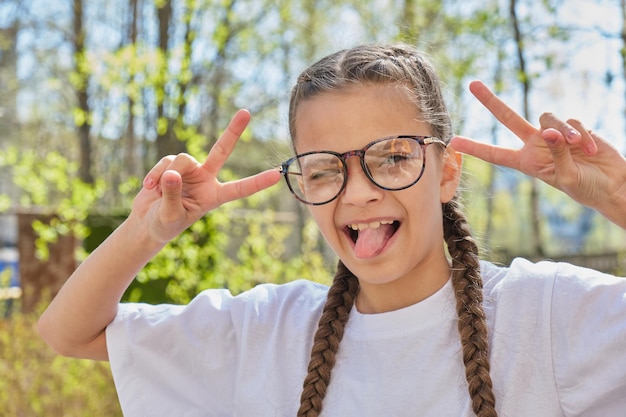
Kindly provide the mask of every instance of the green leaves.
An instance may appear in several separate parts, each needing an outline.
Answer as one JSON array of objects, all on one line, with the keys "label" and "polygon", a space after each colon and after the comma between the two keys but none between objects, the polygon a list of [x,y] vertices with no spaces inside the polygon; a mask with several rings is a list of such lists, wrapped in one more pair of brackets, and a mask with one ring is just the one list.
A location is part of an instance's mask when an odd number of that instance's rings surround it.
[{"label": "green leaves", "polygon": [[128,301],[139,301],[151,303],[165,303],[186,304],[200,291],[210,288],[227,288],[235,294],[248,289],[259,283],[281,283],[300,278],[310,279],[318,282],[329,283],[331,276],[330,268],[320,250],[322,238],[313,221],[308,221],[302,234],[302,246],[294,248],[293,243],[298,241],[298,229],[293,217],[281,215],[273,210],[247,208],[240,202],[234,202],[208,214],[171,242],[141,271],[126,293],[124,299]]},{"label": "green leaves", "polygon": [[[67,236],[71,234],[79,238],[85,237],[89,230],[82,224],[89,211],[93,209],[94,204],[103,193],[105,188],[104,182],[99,180],[92,184],[88,184],[79,179],[77,173],[77,164],[70,161],[58,152],[51,152],[41,155],[36,150],[22,149],[11,147],[0,153],[0,167],[6,168],[12,175],[13,182],[21,191],[18,203],[22,210],[33,210],[53,215],[49,223],[38,221],[34,223],[33,227],[39,236],[36,242],[37,254],[40,259],[46,260],[48,255],[47,247],[48,243],[56,242],[59,235]],[[9,209],[11,205],[10,197],[3,194],[0,198],[0,208]]]},{"label": "green leaves", "polygon": [[68,417],[113,417],[122,415],[112,379],[109,364],[105,362],[72,359],[56,355],[36,333],[37,314],[15,314],[8,320],[0,320],[0,397],[0,409],[5,416],[20,416],[25,415],[33,417],[61,416]]}]

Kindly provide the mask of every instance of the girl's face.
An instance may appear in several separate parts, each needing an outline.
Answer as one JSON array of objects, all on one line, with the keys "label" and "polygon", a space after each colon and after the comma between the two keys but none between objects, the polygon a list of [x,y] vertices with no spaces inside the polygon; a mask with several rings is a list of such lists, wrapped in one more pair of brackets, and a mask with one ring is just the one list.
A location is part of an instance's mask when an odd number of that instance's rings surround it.
[{"label": "girl's face", "polygon": [[[338,198],[327,204],[309,208],[324,237],[349,270],[358,277],[361,287],[357,307],[362,312],[378,312],[395,310],[415,303],[429,296],[442,287],[449,277],[450,269],[444,250],[443,240],[441,203],[451,200],[458,185],[461,159],[449,146],[444,152],[442,145],[432,144],[426,147],[426,166],[424,174],[415,185],[401,191],[386,191],[376,186],[365,176],[357,156],[347,158],[348,176],[346,187]],[[376,139],[396,135],[432,135],[430,126],[420,120],[420,116],[404,88],[386,85],[364,86],[360,85],[334,92],[324,93],[301,103],[296,113],[295,124],[297,135],[295,145],[298,153],[322,150],[329,150],[341,153],[362,148]]]}]

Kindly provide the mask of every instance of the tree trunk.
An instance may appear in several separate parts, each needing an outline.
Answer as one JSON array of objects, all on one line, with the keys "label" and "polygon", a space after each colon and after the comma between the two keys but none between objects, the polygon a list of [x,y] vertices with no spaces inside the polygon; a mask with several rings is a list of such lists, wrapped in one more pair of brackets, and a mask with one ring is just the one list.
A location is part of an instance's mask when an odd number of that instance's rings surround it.
[{"label": "tree trunk", "polygon": [[[626,0],[620,0],[620,6],[622,14],[622,31],[621,35],[622,39],[622,47],[620,50],[620,54],[622,58],[622,76],[624,77],[624,81],[626,81]],[[624,107],[624,119],[626,119],[626,104]],[[626,149],[626,139],[624,139],[624,149]],[[626,91],[624,96],[626,99]]]},{"label": "tree trunk", "polygon": [[[175,137],[174,129],[175,117],[166,113],[166,106],[168,103],[168,98],[165,84],[158,86],[161,90],[157,95],[161,95],[157,107],[157,114],[158,126],[156,142],[157,154],[157,159],[167,155],[176,154],[185,151],[184,144]],[[172,18],[172,4],[171,0],[166,0],[157,10],[159,33],[159,48],[164,57],[165,61],[161,70],[166,74],[168,70],[167,61],[169,57],[169,50],[170,38],[169,31]],[[164,79],[169,79],[169,77],[164,77]]]},{"label": "tree trunk", "polygon": [[88,99],[88,80],[89,76],[84,67],[85,59],[85,31],[83,23],[83,0],[73,0],[73,37],[72,42],[74,50],[74,71],[80,81],[75,86],[75,92],[77,99],[78,109],[82,115],[81,119],[77,121],[77,132],[79,140],[80,150],[80,159],[79,176],[85,182],[90,184],[94,182],[92,171],[92,147],[90,135],[91,131],[90,118],[91,111]]},{"label": "tree trunk", "polygon": [[400,26],[403,39],[409,42],[418,40],[418,30],[416,26],[416,7],[415,0],[404,0],[402,8],[403,12],[400,17]]},{"label": "tree trunk", "polygon": [[[496,174],[497,174],[496,168],[493,164],[489,164],[488,167],[489,172],[488,177],[486,206],[487,220],[484,239],[490,250],[491,248],[494,227],[495,191]],[[493,82],[495,95],[501,93],[502,77],[502,67],[504,56],[504,52],[497,50],[497,59]],[[493,145],[498,145],[498,130],[500,126],[499,121],[495,120],[491,130]]]},{"label": "tree trunk", "polygon": [[[524,43],[520,29],[516,10],[517,0],[510,0],[510,16],[517,50],[519,77],[523,92],[523,117],[528,120],[530,115],[529,108],[530,78],[529,74],[527,73],[524,52]],[[544,251],[541,233],[541,225],[539,203],[539,194],[538,183],[535,178],[531,178],[530,202],[531,224],[531,256],[539,258],[544,256]]]},{"label": "tree trunk", "polygon": [[[139,165],[137,159],[137,142],[135,134],[135,115],[134,115],[135,99],[130,94],[128,100],[128,122],[126,136],[126,143],[124,159],[128,175],[135,176],[141,176],[141,168]],[[128,40],[129,44],[135,47],[137,42],[138,8],[138,0],[130,0],[130,10],[129,33]],[[130,82],[134,82],[131,78]]]},{"label": "tree trunk", "polygon": [[73,235],[59,237],[57,241],[48,245],[49,251],[49,256],[47,260],[41,260],[36,256],[35,243],[38,236],[32,226],[35,219],[48,224],[53,216],[29,212],[18,213],[18,243],[20,284],[22,289],[22,311],[26,313],[36,311],[41,303],[47,303],[57,294],[61,287],[77,266],[75,259],[76,239]]},{"label": "tree trunk", "polygon": [[18,89],[17,82],[17,36],[19,28],[19,19],[15,17],[13,22],[8,28],[0,28],[0,41],[3,41],[4,45],[0,46],[0,71],[2,71],[0,78],[0,90],[2,93],[2,100],[0,104],[0,137],[8,138],[13,134],[18,123],[17,116],[17,95]]}]

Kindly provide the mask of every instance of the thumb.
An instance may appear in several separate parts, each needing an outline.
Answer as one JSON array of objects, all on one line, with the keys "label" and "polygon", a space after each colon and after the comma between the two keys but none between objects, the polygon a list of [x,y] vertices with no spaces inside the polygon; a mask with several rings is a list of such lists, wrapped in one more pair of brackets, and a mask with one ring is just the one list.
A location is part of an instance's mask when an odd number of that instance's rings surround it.
[{"label": "thumb", "polygon": [[555,170],[557,176],[562,178],[570,175],[575,165],[566,140],[560,131],[550,128],[542,131],[542,136],[552,155]]},{"label": "thumb", "polygon": [[177,219],[182,206],[181,200],[182,192],[182,179],[179,173],[173,170],[169,170],[164,172],[161,178],[160,184],[162,196],[161,206],[162,210],[160,216],[163,221],[173,220]]}]

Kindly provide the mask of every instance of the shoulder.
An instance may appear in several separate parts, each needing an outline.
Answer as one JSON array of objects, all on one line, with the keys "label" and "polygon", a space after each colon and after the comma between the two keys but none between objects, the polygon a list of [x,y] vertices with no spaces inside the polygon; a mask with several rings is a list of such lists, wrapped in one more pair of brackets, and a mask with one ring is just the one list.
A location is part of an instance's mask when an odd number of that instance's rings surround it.
[{"label": "shoulder", "polygon": [[242,293],[232,299],[233,309],[245,311],[249,314],[257,315],[270,314],[283,315],[295,310],[302,313],[307,312],[314,313],[321,309],[325,303],[328,291],[328,287],[321,284],[306,280],[298,280],[282,284],[261,284],[256,286],[250,290]]},{"label": "shoulder", "polygon": [[559,264],[549,261],[544,261],[535,263],[523,258],[516,258],[507,266],[485,261],[481,261],[481,273],[485,287],[494,287],[498,285],[506,284],[521,279],[544,279],[556,276]]},{"label": "shoulder", "polygon": [[304,299],[316,302],[321,299],[325,299],[328,291],[328,286],[311,281],[301,279],[282,284],[276,284],[270,283],[258,285],[249,290],[242,293],[235,297],[243,301],[248,302],[252,301],[261,303],[266,302],[272,302],[284,300],[291,300]]},{"label": "shoulder", "polygon": [[215,317],[221,315],[228,316],[245,312],[247,314],[259,314],[295,308],[315,310],[324,304],[328,290],[327,286],[307,280],[298,280],[282,284],[260,284],[235,296],[227,289],[207,289],[198,294],[186,305],[178,305],[164,304],[152,305],[141,303],[123,303],[119,305],[118,320],[138,318],[149,321],[161,321],[166,317],[184,316],[189,317]]},{"label": "shoulder", "polygon": [[481,260],[481,274],[486,292],[495,291],[503,287],[514,286],[543,285],[551,281],[557,285],[579,285],[586,287],[603,284],[624,282],[622,278],[617,277],[591,269],[562,262],[546,261],[534,262],[521,258],[515,258],[509,266],[503,266]]},{"label": "shoulder", "polygon": [[[486,304],[500,305],[502,307],[522,309],[538,308],[548,312],[554,309],[561,311],[569,311],[576,306],[585,309],[594,302],[601,304],[602,300],[613,299],[622,297],[626,302],[626,279],[614,276],[591,269],[562,262],[545,261],[533,262],[520,258],[512,260],[510,265],[506,267],[487,262],[481,262],[481,275],[483,280],[484,294]],[[561,310],[564,305],[569,307]]]},{"label": "shoulder", "polygon": [[[494,386],[509,382],[509,375],[517,372],[519,381],[537,380],[537,387],[542,381],[546,389],[554,390],[561,408],[577,415],[588,415],[591,410],[623,410],[626,387],[626,355],[622,354],[626,335],[626,321],[623,316],[626,309],[626,279],[566,263],[549,261],[533,262],[516,258],[509,266],[499,266],[486,262],[480,263],[484,286],[484,304],[489,326],[495,381]],[[609,411],[602,415],[618,415]]]},{"label": "shoulder", "polygon": [[551,262],[544,262],[534,263],[522,258],[515,258],[509,266],[502,266],[492,263],[484,261],[481,262],[481,275],[483,282],[483,289],[485,300],[494,302],[502,298],[522,302],[524,298],[528,297],[534,300],[533,304],[537,301],[540,295],[549,292],[558,273],[559,264]]}]

